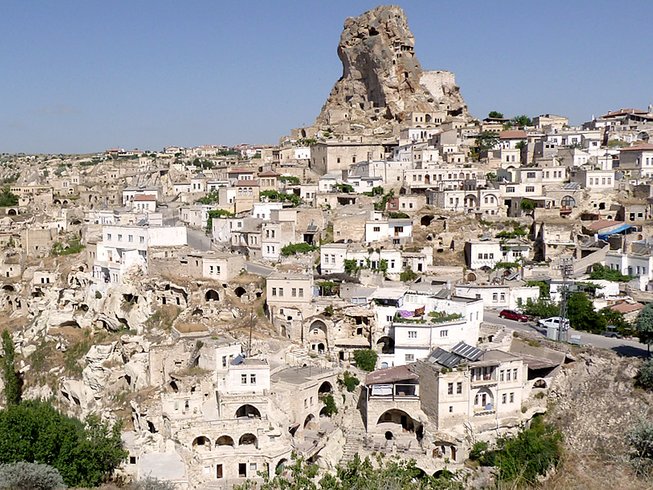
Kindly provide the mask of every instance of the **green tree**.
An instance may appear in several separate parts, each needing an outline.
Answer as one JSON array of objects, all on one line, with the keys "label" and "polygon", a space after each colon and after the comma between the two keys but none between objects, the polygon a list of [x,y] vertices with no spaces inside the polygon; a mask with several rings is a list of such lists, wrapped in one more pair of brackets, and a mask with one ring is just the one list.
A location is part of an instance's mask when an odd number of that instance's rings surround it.
[{"label": "green tree", "polygon": [[403,282],[408,282],[413,281],[418,277],[417,273],[413,271],[411,267],[406,267],[405,270],[400,273],[400,280]]},{"label": "green tree", "polygon": [[635,323],[637,335],[641,343],[645,343],[647,345],[649,356],[650,354],[650,346],[653,341],[653,303],[648,303],[640,312]]},{"label": "green tree", "polygon": [[595,280],[605,280],[617,282],[629,282],[632,278],[631,276],[622,274],[619,270],[612,269],[597,263],[593,265],[590,274],[589,278]]},{"label": "green tree", "polygon": [[520,209],[527,212],[531,212],[535,209],[536,205],[535,201],[534,201],[530,199],[526,198],[521,200],[520,205]]},{"label": "green tree", "polygon": [[476,147],[479,152],[487,151],[493,148],[498,144],[499,140],[498,136],[493,132],[488,131],[484,131],[479,134],[476,139]]},{"label": "green tree", "polygon": [[19,197],[11,192],[9,186],[4,186],[0,192],[0,207],[5,207],[16,206],[19,201]]},{"label": "green tree", "polygon": [[40,401],[24,401],[17,405],[11,405],[0,412],[0,463],[29,462],[38,462],[51,465],[58,470],[68,486],[90,487],[97,486],[107,479],[113,471],[124,459],[128,453],[122,449],[122,444],[119,424],[112,427],[93,416],[88,417],[84,423],[61,414],[48,403]]},{"label": "green tree", "polygon": [[349,371],[344,371],[342,381],[338,380],[345,386],[348,392],[353,392],[360,383],[360,380],[356,376],[351,374]]},{"label": "green tree", "polygon": [[329,393],[322,398],[324,405],[324,409],[322,413],[329,417],[333,415],[338,413],[338,411],[333,395]]},{"label": "green tree", "polygon": [[317,249],[319,247],[303,242],[299,243],[295,243],[289,244],[281,248],[281,256],[288,256],[300,254],[304,254],[309,253]]},{"label": "green tree", "polygon": [[3,330],[2,337],[3,352],[2,367],[4,386],[4,393],[7,406],[16,405],[20,403],[22,394],[22,380],[19,373],[15,370],[15,346],[11,335],[8,330]]},{"label": "green tree", "polygon": [[648,359],[641,365],[636,376],[636,384],[641,387],[648,390],[653,390],[653,359]]},{"label": "green tree", "polygon": [[500,112],[496,111],[490,111],[488,115],[488,118],[498,119],[502,119],[504,118],[504,114]]},{"label": "green tree", "polygon": [[528,116],[524,115],[518,115],[513,118],[512,121],[515,125],[522,128],[528,126],[532,126],[532,121]]},{"label": "green tree", "polygon": [[369,349],[363,349],[359,350],[354,350],[354,359],[358,367],[363,370],[369,372],[375,369],[378,356],[377,352]]},{"label": "green tree", "polygon": [[592,303],[586,294],[581,292],[574,292],[569,297],[567,301],[568,317],[571,325],[574,329],[598,333],[603,332],[607,324],[605,318],[596,311]]},{"label": "green tree", "polygon": [[559,305],[546,298],[540,298],[534,302],[529,298],[526,303],[522,308],[523,312],[528,315],[543,318],[545,318],[558,315],[559,311]]}]

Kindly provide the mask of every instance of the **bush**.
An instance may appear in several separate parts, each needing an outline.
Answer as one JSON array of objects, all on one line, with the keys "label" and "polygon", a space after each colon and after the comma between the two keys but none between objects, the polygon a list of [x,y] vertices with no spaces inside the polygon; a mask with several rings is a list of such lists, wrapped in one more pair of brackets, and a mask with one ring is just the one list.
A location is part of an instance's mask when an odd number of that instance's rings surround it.
[{"label": "bush", "polygon": [[323,401],[325,409],[324,409],[323,413],[329,417],[333,415],[338,413],[338,410],[336,406],[334,398],[332,394],[328,394],[323,397]]},{"label": "bush", "polygon": [[637,385],[645,389],[649,390],[653,390],[653,359],[649,359],[643,363],[638,372],[635,378]]},{"label": "bush", "polygon": [[66,488],[62,477],[57,469],[45,464],[22,462],[5,464],[0,465],[0,490],[53,490]]},{"label": "bush", "polygon": [[604,266],[600,264],[594,264],[591,272],[589,278],[596,280],[605,280],[619,282],[627,282],[631,280],[632,276],[622,274],[620,271],[609,268],[611,267]]},{"label": "bush", "polygon": [[477,451],[481,464],[487,466],[496,466],[498,470],[498,480],[513,482],[516,487],[534,485],[540,476],[545,475],[551,467],[556,466],[560,460],[563,448],[562,439],[562,434],[552,426],[545,423],[541,417],[535,417],[532,422],[530,428],[521,431],[515,438],[500,438],[497,442],[497,449],[493,451]]},{"label": "bush", "polygon": [[353,392],[360,383],[360,381],[358,378],[347,371],[346,370],[343,374],[342,385],[343,383],[348,392]]},{"label": "bush", "polygon": [[319,247],[303,242],[301,243],[297,243],[289,244],[285,246],[281,249],[281,256],[288,256],[300,254],[304,254],[309,253],[317,249]]},{"label": "bush", "polygon": [[171,482],[152,477],[149,477],[134,483],[129,486],[129,490],[176,490],[177,486]]},{"label": "bush", "polygon": [[361,369],[369,372],[375,369],[378,356],[377,352],[372,350],[366,349],[368,350],[358,350],[354,351],[354,359],[357,366]]},{"label": "bush", "polygon": [[472,460],[476,460],[477,461],[482,459],[483,455],[487,452],[488,448],[488,443],[483,441],[477,441],[473,446],[468,457]]},{"label": "bush", "polygon": [[58,241],[54,243],[51,251],[52,255],[57,256],[63,256],[76,254],[81,252],[85,248],[78,239],[74,239],[66,244]]},{"label": "bush", "polygon": [[9,186],[4,186],[0,192],[0,207],[5,207],[16,206],[19,201],[19,197],[11,192]]},{"label": "bush", "polygon": [[544,318],[555,316],[559,315],[559,305],[556,303],[554,303],[547,299],[540,298],[538,301],[534,302],[529,298],[526,303],[522,309],[525,314],[537,317]]},{"label": "bush", "polygon": [[642,418],[626,435],[626,439],[633,451],[632,458],[637,474],[650,474],[653,469],[653,423]]},{"label": "bush", "polygon": [[278,181],[292,185],[298,185],[300,184],[300,180],[298,177],[294,176],[280,176]]},{"label": "bush", "polygon": [[418,274],[411,269],[413,268],[407,267],[405,270],[400,273],[400,280],[403,282],[409,282],[415,280],[418,276]]}]

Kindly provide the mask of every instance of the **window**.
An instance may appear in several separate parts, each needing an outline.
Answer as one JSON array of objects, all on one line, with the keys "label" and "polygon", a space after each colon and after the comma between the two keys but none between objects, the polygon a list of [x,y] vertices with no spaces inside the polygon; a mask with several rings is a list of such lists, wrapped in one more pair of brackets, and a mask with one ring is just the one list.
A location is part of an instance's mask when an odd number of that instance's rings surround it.
[{"label": "window", "polygon": [[503,393],[505,394],[502,394],[502,404],[506,404],[507,400],[507,394]]},{"label": "window", "polygon": [[511,381],[511,372],[509,368],[506,372],[506,381]]},{"label": "window", "polygon": [[408,331],[408,338],[413,339],[417,338],[417,331]]},{"label": "window", "polygon": [[440,331],[440,335],[441,339],[443,337],[448,337],[448,330],[444,329],[446,330],[442,330]]},{"label": "window", "polygon": [[530,193],[536,192],[535,191],[535,187],[533,186],[526,186],[525,188],[525,192]]},{"label": "window", "polygon": [[493,293],[492,298],[493,302],[497,302],[498,300],[498,293]]},{"label": "window", "polygon": [[536,173],[530,171],[526,173],[527,178],[534,178],[536,177]]},{"label": "window", "polygon": [[247,475],[246,473],[247,463],[239,463],[238,466],[238,471],[239,477],[246,477]]},{"label": "window", "polygon": [[298,289],[299,293],[299,297],[302,298],[303,298],[304,294],[304,289],[302,288],[300,288]]},{"label": "window", "polygon": [[448,383],[448,389],[447,393],[450,395],[453,395],[454,385],[455,384],[451,383],[452,382]]},{"label": "window", "polygon": [[380,232],[380,227],[378,226],[374,226],[373,229],[374,232]]},{"label": "window", "polygon": [[112,238],[112,237],[111,233],[108,233],[107,236],[107,240],[111,240]]},{"label": "window", "polygon": [[514,193],[515,191],[515,187],[506,187],[506,193]]},{"label": "window", "polygon": [[250,463],[249,467],[250,473],[250,474],[254,474],[257,470],[257,463]]},{"label": "window", "polygon": [[296,288],[292,288],[291,291],[291,296],[296,298],[297,294]]},{"label": "window", "polygon": [[462,394],[462,390],[463,384],[462,382],[457,382],[456,387],[456,393],[458,394]]},{"label": "window", "polygon": [[449,413],[452,413],[453,411],[453,406],[449,406]]},{"label": "window", "polygon": [[519,369],[515,368],[513,370],[513,380],[515,381],[517,380],[517,376],[518,370]]},{"label": "window", "polygon": [[227,365],[227,356],[222,356],[222,367],[226,367]]},{"label": "window", "polygon": [[402,233],[404,231],[403,226],[396,226],[394,227],[395,233]]},{"label": "window", "polygon": [[506,371],[502,370],[500,372],[500,381],[503,382],[505,377],[505,372]]},{"label": "window", "polygon": [[272,290],[272,296],[277,296],[277,288],[273,287]]},{"label": "window", "polygon": [[118,234],[118,241],[122,241],[122,234]]},{"label": "window", "polygon": [[414,354],[405,354],[405,362],[413,362],[414,360]]},{"label": "window", "polygon": [[250,377],[250,384],[255,385],[256,383],[256,374],[251,374]]},{"label": "window", "polygon": [[133,242],[133,235],[129,234],[131,235],[128,235],[128,242]]},{"label": "window", "polygon": [[501,301],[505,301],[506,297],[504,292],[503,292],[501,293],[500,294],[500,299]]},{"label": "window", "polygon": [[514,403],[514,392],[511,392],[509,395],[509,397],[510,403]]},{"label": "window", "polygon": [[247,376],[246,374],[242,374],[241,377],[241,384],[247,384]]},{"label": "window", "polygon": [[478,258],[479,260],[483,259],[483,255],[482,253],[478,253]]},{"label": "window", "polygon": [[283,294],[283,288],[279,288],[279,296],[281,296],[282,298]]}]

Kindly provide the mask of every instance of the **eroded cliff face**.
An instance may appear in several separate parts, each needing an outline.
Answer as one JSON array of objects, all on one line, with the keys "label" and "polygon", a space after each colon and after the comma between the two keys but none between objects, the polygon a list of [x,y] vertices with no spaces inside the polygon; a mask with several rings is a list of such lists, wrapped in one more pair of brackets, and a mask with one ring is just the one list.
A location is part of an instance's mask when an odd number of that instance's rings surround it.
[{"label": "eroded cliff face", "polygon": [[366,129],[376,129],[375,133],[391,132],[393,128],[402,123],[408,124],[411,113],[423,113],[421,122],[435,124],[451,116],[467,116],[467,108],[456,84],[453,73],[444,71],[424,72],[414,52],[414,36],[410,30],[403,10],[395,6],[381,6],[354,18],[347,18],[338,47],[338,54],[343,66],[343,74],[333,88],[316,121],[316,128],[329,128],[337,133],[362,132]]}]

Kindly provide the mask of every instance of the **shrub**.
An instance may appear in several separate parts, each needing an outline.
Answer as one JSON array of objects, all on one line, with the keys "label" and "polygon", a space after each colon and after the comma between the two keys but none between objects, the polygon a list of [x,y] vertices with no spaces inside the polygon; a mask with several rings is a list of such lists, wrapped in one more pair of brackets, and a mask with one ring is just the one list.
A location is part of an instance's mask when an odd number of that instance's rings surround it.
[{"label": "shrub", "polygon": [[5,207],[14,206],[18,204],[19,200],[18,196],[10,192],[9,186],[4,186],[0,192],[0,207]]},{"label": "shrub", "polygon": [[319,247],[303,242],[299,243],[295,243],[284,246],[281,250],[281,256],[288,256],[300,254],[304,254],[309,253],[317,249]]},{"label": "shrub", "polygon": [[141,480],[130,485],[129,490],[176,490],[177,486],[171,482],[152,477],[146,477],[145,479]]},{"label": "shrub", "polygon": [[483,441],[477,441],[473,446],[470,452],[469,458],[473,460],[477,460],[477,461],[481,459],[488,449],[488,443]]},{"label": "shrub", "polygon": [[360,381],[358,378],[347,371],[346,370],[343,374],[342,385],[343,383],[348,392],[353,392],[360,383]]},{"label": "shrub", "polygon": [[81,252],[85,248],[78,239],[74,239],[69,242],[65,244],[58,241],[54,243],[51,251],[52,255],[57,256],[63,256],[76,254]]},{"label": "shrub", "polygon": [[338,410],[336,406],[334,398],[332,394],[328,394],[323,397],[323,401],[325,409],[324,409],[323,413],[329,417],[333,415],[338,413]]},{"label": "shrub", "polygon": [[17,463],[0,464],[0,490],[52,490],[66,488],[62,477],[57,469],[45,464],[22,462],[15,462]]},{"label": "shrub", "polygon": [[375,369],[378,356],[377,352],[369,349],[364,350],[363,349],[354,351],[354,359],[356,363],[359,368],[369,372]]},{"label": "shrub", "polygon": [[400,280],[403,282],[409,282],[415,280],[418,276],[418,274],[411,269],[413,268],[407,267],[405,270],[400,273]]},{"label": "shrub", "polygon": [[638,372],[635,378],[637,385],[645,389],[649,390],[653,390],[653,359],[649,359],[643,363]]},{"label": "shrub", "polygon": [[300,180],[298,177],[294,176],[280,176],[278,181],[292,185],[296,185],[300,184]]},{"label": "shrub", "polygon": [[591,272],[589,278],[596,280],[605,280],[619,282],[629,282],[632,278],[631,276],[622,274],[620,271],[609,268],[611,267],[604,266],[600,264],[593,264]]},{"label": "shrub", "polygon": [[522,309],[525,314],[537,317],[544,318],[555,316],[559,314],[559,305],[550,301],[550,300],[541,298],[534,302],[529,298],[525,304]]}]

